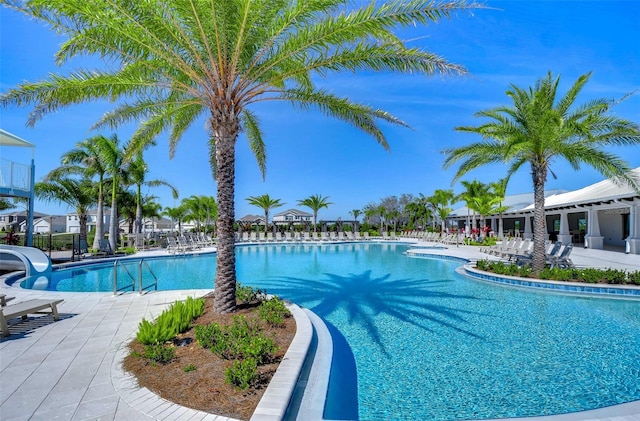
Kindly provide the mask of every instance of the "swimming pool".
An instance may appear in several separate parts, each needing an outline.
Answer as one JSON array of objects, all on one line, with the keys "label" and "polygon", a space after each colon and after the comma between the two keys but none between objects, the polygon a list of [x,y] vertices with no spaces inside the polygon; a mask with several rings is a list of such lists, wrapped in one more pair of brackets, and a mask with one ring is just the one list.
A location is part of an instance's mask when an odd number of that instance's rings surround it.
[{"label": "swimming pool", "polygon": [[[238,247],[238,278],[242,283],[261,287],[311,309],[336,329],[338,370],[333,371],[325,416],[335,419],[419,419],[440,420],[498,418],[555,414],[596,408],[640,399],[640,302],[634,301],[570,296],[498,286],[471,280],[455,273],[458,262],[434,259],[414,259],[401,255],[407,246],[391,244],[343,244],[339,245],[275,245]],[[212,288],[215,260],[212,255],[190,258],[148,259],[154,272],[161,277],[161,288]],[[82,277],[94,287],[110,276],[112,265],[106,265],[100,272],[81,267],[73,269],[75,276],[49,280],[48,286],[68,290],[79,287]],[[107,280],[105,291],[113,290]]]}]

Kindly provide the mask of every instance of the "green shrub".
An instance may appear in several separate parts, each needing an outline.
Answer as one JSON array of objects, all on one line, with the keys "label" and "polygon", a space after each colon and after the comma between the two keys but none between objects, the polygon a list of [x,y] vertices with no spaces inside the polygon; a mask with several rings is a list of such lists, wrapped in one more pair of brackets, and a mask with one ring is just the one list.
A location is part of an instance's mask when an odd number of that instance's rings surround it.
[{"label": "green shrub", "polygon": [[200,316],[204,311],[204,299],[195,299],[189,297],[184,302],[176,302],[158,316],[155,323],[150,322],[143,318],[139,325],[137,336],[139,342],[146,345],[160,344],[173,339],[177,334],[185,332],[189,327],[192,320]]},{"label": "green shrub", "polygon": [[219,324],[213,323],[209,325],[196,325],[194,329],[195,338],[200,346],[207,349],[211,349],[214,343],[222,334],[222,330]]},{"label": "green shrub", "polygon": [[606,269],[603,274],[603,277],[606,282],[610,284],[624,284],[627,278],[627,274],[624,270],[610,269]]},{"label": "green shrub", "polygon": [[541,279],[544,279],[560,281],[567,281],[572,280],[572,274],[570,270],[563,269],[555,267],[553,268],[546,268],[541,271],[539,275]]},{"label": "green shrub", "polygon": [[628,273],[628,283],[638,285],[640,285],[640,271],[634,271],[636,272],[632,272]]},{"label": "green shrub", "polygon": [[[531,267],[526,265],[524,265],[519,267],[518,266],[517,276],[525,278],[529,277],[532,273],[533,271]],[[516,266],[517,268],[517,265],[513,265]]]},{"label": "green shrub", "polygon": [[188,373],[196,370],[196,368],[194,364],[189,364],[183,368],[183,372]]},{"label": "green shrub", "polygon": [[585,268],[578,271],[577,278],[587,283],[596,283],[600,282],[603,278],[603,271],[599,269],[591,268]]},{"label": "green shrub", "polygon": [[291,313],[286,307],[284,303],[278,297],[274,297],[269,300],[262,302],[258,310],[258,314],[261,320],[262,320],[271,326],[275,326],[279,327],[284,325],[284,320],[286,317],[290,317]]},{"label": "green shrub", "polygon": [[[611,284],[633,284],[640,285],[640,271],[628,273],[624,270],[612,269],[582,268],[551,268],[547,267],[540,272],[538,276],[541,279],[561,281],[569,281],[591,283],[596,283],[605,282]],[[522,277],[530,277],[533,272],[530,266],[525,266],[519,267],[515,264],[507,264],[501,261],[491,261],[485,259],[476,261],[476,267],[478,270],[489,271],[501,275],[510,275]]]},{"label": "green shrub", "polygon": [[256,301],[261,301],[265,299],[266,294],[266,290],[255,289],[250,286],[244,286],[237,282],[236,293],[236,301],[243,303],[250,303]]},{"label": "green shrub", "polygon": [[143,356],[148,359],[156,363],[165,364],[169,363],[175,356],[175,347],[166,346],[163,344],[155,344],[153,345],[146,345],[144,348],[144,352]]},{"label": "green shrub", "polygon": [[270,359],[277,350],[277,347],[272,339],[265,336],[256,320],[252,319],[247,320],[244,316],[240,316],[234,316],[232,325],[221,327],[217,324],[213,324],[205,327],[196,328],[196,337],[201,346],[209,349],[224,359],[243,359],[251,357],[260,365]]},{"label": "green shrub", "polygon": [[258,378],[257,371],[257,362],[251,358],[233,361],[232,365],[226,369],[225,374],[226,382],[235,386],[240,389],[246,389]]},{"label": "green shrub", "polygon": [[481,259],[476,262],[476,268],[479,270],[485,271],[489,269],[490,267],[489,261],[485,259]]}]

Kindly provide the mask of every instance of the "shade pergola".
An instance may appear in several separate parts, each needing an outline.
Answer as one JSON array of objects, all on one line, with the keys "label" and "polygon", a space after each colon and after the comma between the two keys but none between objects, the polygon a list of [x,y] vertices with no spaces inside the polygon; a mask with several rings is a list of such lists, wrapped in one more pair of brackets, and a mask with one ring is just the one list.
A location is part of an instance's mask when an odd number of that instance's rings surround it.
[{"label": "shade pergola", "polygon": [[5,162],[2,163],[2,176],[0,179],[0,196],[11,197],[19,197],[27,199],[27,220],[25,236],[26,242],[25,246],[32,246],[33,242],[34,196],[35,168],[34,161],[35,145],[7,131],[0,129],[0,146],[21,147],[26,147],[31,148],[32,152],[31,163],[28,167],[28,174],[24,183],[19,183],[14,182],[15,171],[14,170],[15,166],[13,162],[7,162],[7,167],[5,172]]}]

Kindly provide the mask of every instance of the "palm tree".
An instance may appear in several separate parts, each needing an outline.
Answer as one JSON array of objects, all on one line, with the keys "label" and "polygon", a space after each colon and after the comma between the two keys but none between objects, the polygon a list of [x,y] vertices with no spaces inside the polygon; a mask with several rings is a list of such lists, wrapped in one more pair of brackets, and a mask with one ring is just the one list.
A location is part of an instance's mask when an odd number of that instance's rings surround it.
[{"label": "palm tree", "polygon": [[359,225],[358,217],[362,214],[362,211],[359,209],[354,209],[349,212],[353,217],[355,222],[354,225],[353,229],[355,232],[359,231],[358,225]]},{"label": "palm tree", "polygon": [[324,197],[318,194],[316,195],[312,195],[307,198],[298,201],[298,205],[303,206],[310,208],[313,212],[313,217],[314,233],[317,232],[317,215],[320,209],[325,208],[334,203],[328,201],[329,197],[330,196]]},{"label": "palm tree", "polygon": [[86,241],[87,237],[87,229],[88,211],[89,207],[95,204],[96,200],[94,183],[88,178],[77,179],[65,176],[55,174],[51,177],[46,177],[45,181],[35,183],[34,188],[35,195],[40,199],[47,201],[55,201],[61,203],[65,203],[74,208],[79,218],[80,226],[79,239]]},{"label": "palm tree", "polygon": [[267,232],[269,213],[270,209],[280,207],[284,205],[279,199],[271,199],[268,193],[260,196],[251,196],[246,199],[250,205],[256,206],[264,210],[265,219],[265,223],[264,232]]},{"label": "palm tree", "polygon": [[422,218],[422,229],[426,231],[428,220],[431,216],[431,212],[429,208],[429,198],[420,193],[418,197],[413,199],[413,201],[409,203],[405,206],[405,210],[410,213],[410,220],[414,223]]},{"label": "palm tree", "polygon": [[400,211],[396,210],[391,210],[386,213],[386,218],[393,223],[393,232],[395,233],[397,230],[397,224],[398,220],[401,216],[401,215]]},{"label": "palm tree", "polygon": [[[465,190],[453,199],[454,201],[461,200],[465,201],[468,211],[473,211],[470,229],[474,230],[477,228],[476,219],[476,213],[478,210],[475,206],[475,199],[481,197],[487,193],[489,189],[489,186],[477,180],[468,181],[464,180],[461,183],[465,189]],[[469,222],[467,218],[467,223]]]},{"label": "palm tree", "polygon": [[480,227],[479,233],[483,233],[486,223],[486,216],[494,214],[500,212],[499,204],[501,199],[489,192],[473,198],[472,199],[473,208],[477,211],[480,216]]},{"label": "palm tree", "polygon": [[446,231],[446,219],[453,209],[449,207],[455,197],[453,190],[449,189],[448,190],[440,189],[435,190],[433,195],[428,198],[429,204],[433,207],[441,221],[441,231],[444,232]]},{"label": "palm tree", "polygon": [[182,232],[182,223],[187,216],[189,211],[185,205],[183,204],[176,207],[166,207],[162,213],[172,219],[172,225],[175,220],[178,224],[178,233],[181,234]]},{"label": "palm tree", "polygon": [[13,209],[15,206],[12,202],[4,198],[0,197],[0,211],[8,210],[9,209]]},{"label": "palm tree", "polygon": [[527,163],[532,175],[534,195],[534,231],[533,270],[539,273],[545,266],[545,229],[544,191],[548,173],[553,174],[549,164],[560,157],[567,160],[576,171],[584,163],[594,168],[606,177],[626,183],[640,192],[640,182],[633,177],[629,166],[623,159],[603,149],[615,145],[634,145],[640,143],[640,127],[635,123],[607,114],[615,103],[602,99],[592,100],[583,105],[573,107],[578,96],[590,77],[590,73],[580,76],[563,96],[557,98],[557,90],[560,79],[549,72],[546,77],[539,79],[534,86],[526,90],[513,85],[506,93],[513,102],[513,106],[503,106],[478,112],[476,116],[491,119],[487,123],[477,126],[457,127],[458,131],[481,134],[483,141],[458,148],[446,150],[445,169],[462,160],[455,179],[476,168],[489,164],[504,163],[509,165],[507,178]]},{"label": "palm tree", "polygon": [[104,161],[98,145],[107,140],[104,136],[98,135],[87,139],[76,144],[75,148],[62,155],[61,160],[62,165],[51,172],[47,177],[52,177],[76,174],[91,178],[97,177],[97,195],[96,228],[94,240],[92,248],[99,249],[98,241],[104,238],[104,196],[105,180],[107,176],[107,165]]},{"label": "palm tree", "polygon": [[142,233],[143,200],[142,193],[142,186],[154,187],[165,186],[171,190],[173,199],[177,199],[179,194],[177,189],[166,181],[158,179],[150,180],[146,180],[148,169],[146,162],[144,161],[142,151],[138,151],[134,159],[129,164],[127,172],[128,174],[128,181],[135,185],[136,189],[136,204],[135,233]]},{"label": "palm tree", "polygon": [[196,2],[155,1],[147,2],[88,2],[84,0],[53,0],[45,2],[14,2],[11,7],[54,28],[59,35],[68,36],[55,57],[61,65],[73,57],[83,54],[98,56],[110,64],[120,63],[99,71],[75,71],[66,76],[51,75],[41,82],[23,83],[0,96],[0,105],[35,105],[27,124],[33,125],[45,115],[70,105],[97,100],[121,101],[112,112],[105,114],[95,126],[111,128],[129,122],[140,124],[131,141],[137,144],[149,143],[163,132],[169,131],[170,155],[189,127],[205,116],[210,165],[216,181],[219,208],[217,262],[214,296],[214,312],[227,313],[236,310],[235,292],[236,286],[234,221],[235,169],[235,145],[240,133],[245,132],[264,177],[266,166],[265,148],[259,120],[249,106],[268,100],[285,101],[302,109],[315,109],[348,123],[370,135],[387,150],[389,145],[379,126],[380,122],[407,125],[388,113],[335,95],[314,85],[316,78],[343,72],[366,71],[387,71],[427,75],[465,73],[464,69],[419,48],[410,48],[393,32],[399,28],[435,22],[461,11],[480,7],[464,0],[435,3],[431,0],[394,1],[377,6],[373,3],[345,5],[344,0],[296,1],[205,0]]},{"label": "palm tree", "polygon": [[499,213],[498,236],[499,239],[503,239],[503,233],[504,229],[503,220],[503,213],[509,208],[502,205],[506,195],[506,190],[508,179],[506,178],[502,178],[495,182],[489,184],[492,193],[495,197],[499,199],[497,212]]},{"label": "palm tree", "polygon": [[375,214],[379,217],[380,221],[379,230],[380,234],[381,234],[386,231],[384,228],[386,225],[386,217],[388,210],[381,204],[375,208]]},{"label": "palm tree", "polygon": [[[212,221],[216,221],[218,216],[218,209],[217,204],[214,197],[210,196],[199,196],[200,202],[200,208],[204,218],[204,233],[207,234],[207,228],[211,223]],[[215,227],[214,229],[214,236],[215,234]]]},{"label": "palm tree", "polygon": [[119,144],[119,140],[116,134],[114,134],[108,138],[103,136],[95,138],[97,149],[103,163],[104,163],[106,172],[111,176],[109,180],[111,187],[111,202],[109,232],[109,243],[113,251],[118,248],[119,229],[119,221],[117,203],[117,196],[121,181],[124,180],[127,169],[125,166],[125,156],[124,152],[128,146],[121,148]]}]

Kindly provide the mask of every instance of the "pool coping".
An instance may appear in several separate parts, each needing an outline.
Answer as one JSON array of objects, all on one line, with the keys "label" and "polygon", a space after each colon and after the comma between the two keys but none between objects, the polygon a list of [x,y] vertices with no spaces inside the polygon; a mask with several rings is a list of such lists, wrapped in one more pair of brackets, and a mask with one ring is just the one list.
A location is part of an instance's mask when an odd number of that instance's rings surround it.
[{"label": "pool coping", "polygon": [[[568,282],[531,278],[527,278],[505,275],[500,275],[490,272],[479,270],[472,265],[476,262],[469,259],[447,255],[416,251],[421,249],[410,249],[405,252],[405,255],[412,257],[437,258],[455,261],[464,263],[461,269],[462,274],[472,279],[508,286],[562,293],[604,298],[612,298],[636,300],[640,300],[640,286],[624,284],[596,284],[573,282]],[[422,249],[426,251],[431,249]]]}]

